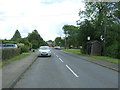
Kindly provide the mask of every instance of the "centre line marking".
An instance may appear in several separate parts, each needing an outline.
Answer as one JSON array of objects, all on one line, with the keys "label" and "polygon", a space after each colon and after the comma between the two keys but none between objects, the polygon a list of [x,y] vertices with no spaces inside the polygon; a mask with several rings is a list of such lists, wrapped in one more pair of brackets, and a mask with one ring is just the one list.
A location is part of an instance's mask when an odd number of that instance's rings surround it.
[{"label": "centre line marking", "polygon": [[67,64],[66,66],[77,78],[78,76]]},{"label": "centre line marking", "polygon": [[56,55],[57,57],[59,56],[57,55]]},{"label": "centre line marking", "polygon": [[60,58],[59,58],[62,63],[64,61]]}]

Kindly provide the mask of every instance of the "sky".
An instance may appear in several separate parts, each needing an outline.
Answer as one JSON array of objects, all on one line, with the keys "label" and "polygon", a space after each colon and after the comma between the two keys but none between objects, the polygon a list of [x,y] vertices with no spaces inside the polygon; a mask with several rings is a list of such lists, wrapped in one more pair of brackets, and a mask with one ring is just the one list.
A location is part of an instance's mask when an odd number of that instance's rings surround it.
[{"label": "sky", "polygon": [[20,33],[22,37],[27,37],[28,33],[30,33],[34,30],[36,29],[39,33],[42,38],[46,41],[50,40],[54,40],[57,37],[62,37],[64,36],[62,28],[65,25],[76,25],[76,21],[80,19],[79,15],[78,14],[80,9],[83,10],[84,10],[84,3],[81,1],[83,0],[0,0],[0,39],[11,39],[17,29]]}]

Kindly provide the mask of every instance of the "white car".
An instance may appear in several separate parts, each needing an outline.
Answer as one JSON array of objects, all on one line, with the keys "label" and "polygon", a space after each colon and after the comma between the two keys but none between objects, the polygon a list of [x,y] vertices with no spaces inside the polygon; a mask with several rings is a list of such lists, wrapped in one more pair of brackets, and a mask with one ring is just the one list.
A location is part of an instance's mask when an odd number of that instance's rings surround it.
[{"label": "white car", "polygon": [[2,48],[17,48],[19,47],[15,44],[2,44]]},{"label": "white car", "polygon": [[39,55],[37,56],[51,56],[51,51],[49,46],[41,46],[39,49]]},{"label": "white car", "polygon": [[54,49],[61,50],[61,47],[59,46],[55,46]]}]

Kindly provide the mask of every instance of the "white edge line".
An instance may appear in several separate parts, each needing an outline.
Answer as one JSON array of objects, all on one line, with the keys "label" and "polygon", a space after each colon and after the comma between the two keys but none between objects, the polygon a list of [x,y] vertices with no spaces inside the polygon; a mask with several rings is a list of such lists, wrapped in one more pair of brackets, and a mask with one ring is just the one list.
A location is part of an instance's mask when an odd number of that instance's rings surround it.
[{"label": "white edge line", "polygon": [[62,63],[64,61],[60,58],[59,58]]},{"label": "white edge line", "polygon": [[56,56],[58,57],[57,54]]},{"label": "white edge line", "polygon": [[66,66],[77,78],[78,76],[67,64]]}]

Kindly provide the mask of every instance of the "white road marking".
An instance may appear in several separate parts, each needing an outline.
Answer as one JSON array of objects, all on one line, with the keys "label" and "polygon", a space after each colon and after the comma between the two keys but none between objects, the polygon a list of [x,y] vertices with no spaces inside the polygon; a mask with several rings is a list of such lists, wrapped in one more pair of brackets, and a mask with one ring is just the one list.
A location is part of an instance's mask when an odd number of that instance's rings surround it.
[{"label": "white road marking", "polygon": [[56,55],[57,57],[59,56],[57,55]]},{"label": "white road marking", "polygon": [[62,62],[64,61],[60,58],[58,59]]},{"label": "white road marking", "polygon": [[77,78],[78,76],[67,64],[66,66]]}]

